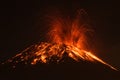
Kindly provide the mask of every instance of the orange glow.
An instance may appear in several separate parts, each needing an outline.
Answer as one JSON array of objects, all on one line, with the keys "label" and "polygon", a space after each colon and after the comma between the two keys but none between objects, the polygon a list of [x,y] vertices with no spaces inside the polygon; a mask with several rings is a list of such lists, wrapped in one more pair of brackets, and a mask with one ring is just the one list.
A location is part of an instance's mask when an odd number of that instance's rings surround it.
[{"label": "orange glow", "polygon": [[48,42],[42,42],[32,46],[26,49],[22,52],[21,53],[16,55],[16,56],[9,60],[8,61],[14,62],[15,58],[18,58],[19,61],[17,62],[23,62],[23,60],[26,64],[26,62],[30,62],[31,64],[35,64],[39,62],[47,63],[48,62],[55,56],[56,58],[56,62],[59,62],[62,58],[65,53],[71,58],[75,60],[76,61],[83,60],[90,61],[92,62],[97,61],[108,66],[113,69],[116,70],[116,69],[102,60],[96,56],[91,52],[87,51],[87,43],[88,45],[87,39],[87,35],[85,34],[89,34],[91,30],[86,27],[86,24],[83,24],[80,19],[79,14],[78,16],[71,20],[70,18],[62,19],[64,18],[55,18],[51,23],[51,27],[49,32],[48,33]]}]

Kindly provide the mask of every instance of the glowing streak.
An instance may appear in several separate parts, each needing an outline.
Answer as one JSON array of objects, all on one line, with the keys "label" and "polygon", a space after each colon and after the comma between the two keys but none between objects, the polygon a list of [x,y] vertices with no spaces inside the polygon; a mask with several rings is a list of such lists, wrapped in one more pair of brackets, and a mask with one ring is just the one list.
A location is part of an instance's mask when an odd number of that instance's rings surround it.
[{"label": "glowing streak", "polygon": [[112,69],[117,71],[117,69],[105,62],[94,55],[90,52],[84,51],[85,52],[86,52],[88,56],[90,56],[94,59],[108,66]]}]

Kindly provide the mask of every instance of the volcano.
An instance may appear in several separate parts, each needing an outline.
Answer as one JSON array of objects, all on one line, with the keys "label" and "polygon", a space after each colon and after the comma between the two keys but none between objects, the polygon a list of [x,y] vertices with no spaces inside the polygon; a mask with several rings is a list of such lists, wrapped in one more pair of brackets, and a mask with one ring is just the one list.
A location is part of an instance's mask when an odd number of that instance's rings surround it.
[{"label": "volcano", "polygon": [[46,36],[47,37],[47,41],[45,42],[41,42],[37,44],[31,46],[24,50],[20,53],[5,62],[16,64],[16,63],[20,63],[31,64],[33,65],[39,62],[46,63],[48,63],[52,61],[57,62],[57,63],[61,61],[63,57],[63,55],[66,55],[71,58],[75,60],[76,61],[84,60],[87,61],[95,62],[95,61],[99,62],[108,66],[112,69],[116,70],[118,69],[116,69],[102,60],[96,56],[95,57],[94,53],[90,52],[90,48],[87,48],[92,45],[89,45],[90,39],[89,40],[90,35],[93,30],[90,27],[89,29],[87,22],[86,24],[84,19],[83,19],[86,13],[84,10],[81,10],[77,12],[77,15],[72,18],[67,16],[68,17],[65,17],[58,15],[58,17],[54,16],[51,16],[52,18],[49,24],[50,28]]},{"label": "volcano", "polygon": [[86,23],[81,19],[82,17],[80,16],[84,13],[80,11],[79,11],[77,16],[74,18],[65,17],[67,18],[59,17],[56,17],[55,15],[50,23],[50,28],[47,34],[47,41],[37,43],[27,48],[20,53],[9,59],[5,62],[3,62],[3,70],[0,72],[3,72],[4,76],[0,78],[4,79],[3,80],[7,79],[8,80],[9,79],[14,80],[12,79],[19,80],[17,79],[24,80],[22,79],[31,80],[80,80],[78,79],[86,80],[90,79],[95,80],[117,80],[118,78],[118,74],[117,69],[112,66],[96,56],[95,56],[93,52],[92,53],[89,47],[88,49],[89,43],[88,39],[90,32],[91,34],[92,29],[88,28]]}]

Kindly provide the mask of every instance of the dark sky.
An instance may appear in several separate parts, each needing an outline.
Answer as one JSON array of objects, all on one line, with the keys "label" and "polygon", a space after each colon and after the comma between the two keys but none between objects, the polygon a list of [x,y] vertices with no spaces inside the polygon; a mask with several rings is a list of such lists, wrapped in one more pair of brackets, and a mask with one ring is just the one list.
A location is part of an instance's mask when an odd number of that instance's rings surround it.
[{"label": "dark sky", "polygon": [[95,43],[92,44],[95,45],[95,52],[99,52],[97,53],[95,53],[104,59],[102,60],[104,60],[112,64],[112,65],[120,68],[120,22],[120,15],[119,2],[115,2],[115,0],[105,1],[96,1],[72,0],[58,0],[54,1],[48,0],[50,1],[44,0],[39,0],[25,1],[20,0],[15,2],[8,1],[10,2],[4,1],[0,8],[0,59],[1,61],[11,57],[25,49],[27,47],[42,40],[43,40],[44,33],[46,33],[46,31],[47,27],[44,25],[48,24],[44,22],[46,18],[42,17],[46,14],[48,14],[55,10],[53,9],[61,10],[64,12],[69,12],[70,14],[74,11],[81,8],[85,10],[88,14],[91,21],[91,23],[95,31],[94,34],[96,40]]}]

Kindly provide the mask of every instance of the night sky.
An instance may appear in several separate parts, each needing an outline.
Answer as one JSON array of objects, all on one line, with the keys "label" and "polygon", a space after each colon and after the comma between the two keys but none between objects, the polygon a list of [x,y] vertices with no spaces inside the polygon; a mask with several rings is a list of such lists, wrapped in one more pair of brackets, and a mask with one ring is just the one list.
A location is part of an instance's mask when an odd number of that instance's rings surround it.
[{"label": "night sky", "polygon": [[64,13],[70,13],[71,16],[73,12],[79,9],[84,9],[87,13],[89,17],[90,23],[90,24],[94,30],[94,41],[92,46],[94,46],[95,47],[94,52],[96,52],[96,56],[97,55],[105,61],[120,69],[120,22],[120,11],[119,7],[120,4],[114,0],[106,1],[105,0],[101,1],[96,1],[72,0],[58,0],[54,1],[48,0],[50,1],[44,0],[36,0],[28,1],[20,0],[18,1],[16,0],[16,2],[10,2],[12,1],[7,2],[4,1],[0,8],[0,61],[3,61],[11,57],[20,52],[31,45],[32,44],[34,44],[40,41],[44,41],[44,35],[47,31],[48,27],[47,26],[48,23],[46,23],[47,21],[45,18],[46,15],[50,13],[54,12],[54,10],[62,11]]}]

